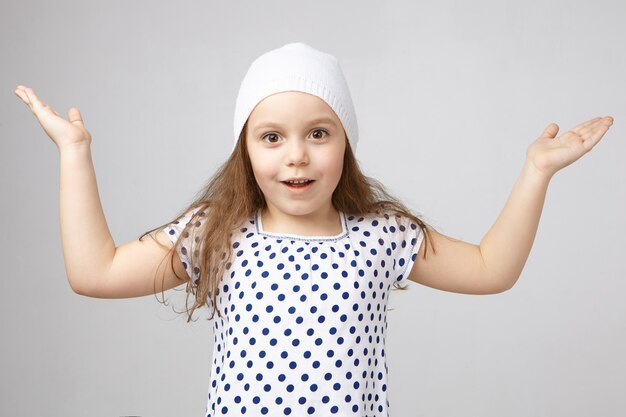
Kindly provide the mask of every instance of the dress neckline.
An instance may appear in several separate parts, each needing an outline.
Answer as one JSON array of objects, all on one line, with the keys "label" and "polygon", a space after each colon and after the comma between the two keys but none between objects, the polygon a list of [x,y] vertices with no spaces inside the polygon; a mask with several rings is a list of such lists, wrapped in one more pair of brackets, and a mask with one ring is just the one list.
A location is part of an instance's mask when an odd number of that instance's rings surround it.
[{"label": "dress neckline", "polygon": [[348,235],[347,220],[345,213],[338,211],[341,222],[342,230],[338,235],[322,236],[313,236],[282,233],[277,233],[265,231],[263,228],[259,209],[255,214],[255,221],[256,231],[259,235],[281,239],[285,239],[309,241],[335,241],[343,238]]}]

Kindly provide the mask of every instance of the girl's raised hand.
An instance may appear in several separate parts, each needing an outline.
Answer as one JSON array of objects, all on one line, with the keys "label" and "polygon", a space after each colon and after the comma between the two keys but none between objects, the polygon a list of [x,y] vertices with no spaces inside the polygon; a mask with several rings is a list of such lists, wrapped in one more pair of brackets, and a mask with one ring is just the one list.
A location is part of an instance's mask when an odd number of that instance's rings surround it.
[{"label": "girl's raised hand", "polygon": [[580,124],[564,134],[556,138],[559,128],[555,123],[551,123],[544,131],[539,138],[534,141],[529,147],[526,154],[528,163],[532,164],[539,172],[550,178],[559,170],[569,165],[577,160],[592,149],[601,139],[613,123],[613,119],[610,115],[605,117],[597,117]]},{"label": "girl's raised hand", "polygon": [[82,117],[78,108],[73,107],[68,110],[68,120],[63,119],[60,115],[44,102],[38,98],[32,89],[18,84],[15,93],[23,102],[27,104],[43,128],[46,133],[52,140],[60,151],[66,148],[91,144],[91,134],[84,128]]}]

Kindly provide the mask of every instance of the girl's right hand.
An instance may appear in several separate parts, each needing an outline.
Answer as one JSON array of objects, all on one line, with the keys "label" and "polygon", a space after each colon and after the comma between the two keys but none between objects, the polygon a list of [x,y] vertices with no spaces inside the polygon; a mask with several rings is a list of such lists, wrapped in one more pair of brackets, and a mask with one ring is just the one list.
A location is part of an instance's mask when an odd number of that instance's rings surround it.
[{"label": "girl's right hand", "polygon": [[68,110],[68,120],[63,119],[60,115],[44,102],[38,98],[32,89],[18,84],[15,93],[23,102],[27,104],[35,116],[46,133],[52,140],[60,151],[69,148],[79,146],[89,146],[91,143],[91,134],[84,128],[82,117],[78,108],[73,107]]}]

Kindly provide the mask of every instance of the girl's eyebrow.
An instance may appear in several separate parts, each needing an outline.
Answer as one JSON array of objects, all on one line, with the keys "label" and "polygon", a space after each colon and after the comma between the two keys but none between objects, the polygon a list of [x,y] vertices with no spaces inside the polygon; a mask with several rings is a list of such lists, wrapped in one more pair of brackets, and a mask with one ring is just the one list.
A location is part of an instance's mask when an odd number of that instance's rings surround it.
[{"label": "girl's eyebrow", "polygon": [[[331,118],[327,116],[323,116],[310,120],[307,125],[311,125],[323,123],[329,124],[335,126],[335,121]],[[271,127],[273,128],[282,126],[280,124],[272,121],[263,121],[258,124],[254,129],[255,132],[261,129]]]}]

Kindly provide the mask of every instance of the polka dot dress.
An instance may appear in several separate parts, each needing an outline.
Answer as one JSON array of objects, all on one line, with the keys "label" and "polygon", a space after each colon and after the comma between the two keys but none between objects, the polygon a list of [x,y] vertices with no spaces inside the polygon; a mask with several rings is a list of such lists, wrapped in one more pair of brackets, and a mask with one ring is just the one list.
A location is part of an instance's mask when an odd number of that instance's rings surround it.
[{"label": "polka dot dress", "polygon": [[[214,316],[214,347],[206,417],[231,416],[388,416],[386,351],[385,346],[387,301],[393,282],[403,282],[411,269],[423,238],[421,229],[407,218],[391,216],[352,216],[341,213],[342,231],[339,235],[313,237],[265,232],[258,212],[248,220],[232,237],[233,262],[221,279],[217,301],[222,318]],[[198,278],[198,271],[189,263],[192,239],[187,237],[178,253],[190,277]],[[186,216],[164,229],[174,243],[192,215],[189,211]],[[208,308],[213,309],[212,299]]]}]

